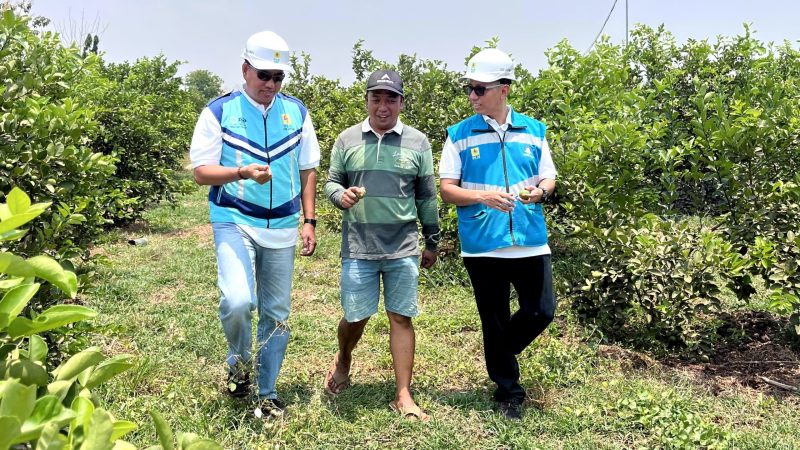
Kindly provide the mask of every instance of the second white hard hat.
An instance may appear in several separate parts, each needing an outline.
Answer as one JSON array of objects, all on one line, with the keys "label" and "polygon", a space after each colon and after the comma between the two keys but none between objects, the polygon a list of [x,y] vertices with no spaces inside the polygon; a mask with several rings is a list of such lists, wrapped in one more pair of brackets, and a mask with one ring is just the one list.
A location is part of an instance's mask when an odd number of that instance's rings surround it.
[{"label": "second white hard hat", "polygon": [[505,53],[495,48],[489,48],[480,51],[469,60],[466,71],[462,79],[470,79],[481,82],[490,82],[502,79],[516,80],[514,73],[514,65],[510,57]]},{"label": "second white hard hat", "polygon": [[248,38],[242,57],[246,60],[255,68],[261,70],[277,70],[290,71],[289,58],[289,48],[285,40],[275,33],[271,31],[263,31],[254,34]]}]

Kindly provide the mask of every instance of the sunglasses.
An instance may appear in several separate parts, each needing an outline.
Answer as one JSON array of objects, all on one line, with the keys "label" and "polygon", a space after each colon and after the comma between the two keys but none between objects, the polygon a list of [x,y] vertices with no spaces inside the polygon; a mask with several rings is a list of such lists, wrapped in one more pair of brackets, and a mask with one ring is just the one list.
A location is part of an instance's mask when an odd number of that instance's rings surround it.
[{"label": "sunglasses", "polygon": [[283,81],[285,77],[285,72],[272,72],[255,68],[248,60],[247,62],[248,66],[252,68],[256,73],[259,80],[263,81],[267,81],[271,80],[276,83],[279,83]]},{"label": "sunglasses", "polygon": [[465,85],[463,88],[465,93],[469,96],[473,91],[478,97],[485,95],[487,90],[499,87],[504,86],[504,84],[494,84],[496,85],[484,86],[479,86]]}]

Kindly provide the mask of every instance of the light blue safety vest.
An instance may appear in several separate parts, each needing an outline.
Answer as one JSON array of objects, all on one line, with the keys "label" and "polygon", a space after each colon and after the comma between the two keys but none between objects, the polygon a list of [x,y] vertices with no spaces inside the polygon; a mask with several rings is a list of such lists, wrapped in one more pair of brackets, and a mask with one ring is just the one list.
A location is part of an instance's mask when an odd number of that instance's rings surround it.
[{"label": "light blue safety vest", "polygon": [[[524,186],[536,186],[539,181],[539,165],[546,127],[540,122],[512,110],[511,121],[505,133],[498,133],[478,114],[449,127],[447,131],[450,139],[459,151],[461,165],[461,187],[468,189],[508,192],[516,196]],[[547,233],[541,203],[526,205],[518,202],[511,212],[505,213],[479,203],[457,208],[458,228],[462,251],[469,253],[481,253],[512,246],[539,246],[547,244]]]},{"label": "light blue safety vest", "polygon": [[220,123],[222,131],[222,150],[220,165],[227,167],[243,167],[252,163],[269,164],[273,175],[272,181],[261,185],[250,179],[236,181],[219,186],[212,186],[209,193],[211,223],[238,223],[260,228],[297,228],[301,206],[298,155],[302,129],[307,110],[300,100],[278,92],[266,117],[240,92],[231,92],[210,102],[208,107]]}]

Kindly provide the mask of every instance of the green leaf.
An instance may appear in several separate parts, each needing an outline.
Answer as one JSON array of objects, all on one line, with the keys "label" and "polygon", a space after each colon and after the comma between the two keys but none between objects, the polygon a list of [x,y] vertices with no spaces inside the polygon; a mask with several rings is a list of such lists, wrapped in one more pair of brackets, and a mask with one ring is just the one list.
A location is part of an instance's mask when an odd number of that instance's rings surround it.
[{"label": "green leaf", "polygon": [[133,445],[128,442],[121,440],[115,440],[113,450],[137,450],[137,447]]},{"label": "green leaf", "polygon": [[4,416],[8,416],[17,418],[21,424],[29,417],[35,406],[36,392],[37,387],[34,385],[26,386],[15,380],[11,380],[5,383],[2,392],[2,397],[0,400],[0,417]]},{"label": "green leaf", "polygon": [[26,279],[25,277],[21,277],[15,276],[16,277],[11,277],[1,280],[0,281],[0,291],[8,291],[18,286],[23,283]]},{"label": "green leaf", "polygon": [[10,276],[29,278],[35,276],[35,271],[33,267],[26,262],[23,258],[8,252],[0,252],[0,272]]},{"label": "green leaf", "polygon": [[113,446],[111,438],[113,431],[113,425],[111,415],[106,411],[102,409],[96,409],[92,415],[89,423],[84,426],[85,430],[85,437],[83,443],[79,450],[112,450]]},{"label": "green leaf", "polygon": [[19,315],[41,286],[37,283],[18,286],[7,292],[0,301],[0,330],[5,329],[11,322],[15,318]]},{"label": "green leaf", "polygon": [[11,214],[15,215],[27,212],[31,205],[31,200],[27,194],[17,187],[14,187],[9,193],[6,198],[7,202],[6,203]]},{"label": "green leaf", "polygon": [[0,430],[3,430],[0,434],[0,449],[4,450],[8,449],[11,444],[18,435],[20,434],[21,424],[20,420],[16,417],[4,416],[0,416]]},{"label": "green leaf", "polygon": [[48,256],[40,255],[25,260],[33,267],[36,276],[49,282],[56,286],[63,292],[71,298],[75,298],[77,291],[77,278],[74,273],[63,269],[60,264]]},{"label": "green leaf", "polygon": [[0,221],[0,234],[4,234],[10,231],[15,230],[21,226],[29,222],[44,212],[50,204],[48,202],[44,208],[31,208],[28,212],[20,214],[14,215],[4,220]]},{"label": "green leaf", "polygon": [[113,431],[111,440],[114,441],[131,432],[137,429],[137,425],[135,423],[128,421],[115,421],[113,424]]},{"label": "green leaf", "polygon": [[74,381],[70,380],[66,380],[64,381],[55,381],[48,384],[47,389],[48,394],[56,396],[62,401],[63,401],[67,394]]},{"label": "green leaf", "polygon": [[32,335],[29,339],[29,356],[28,356],[30,360],[44,364],[46,363],[46,359],[48,352],[48,348],[46,343],[44,339],[37,335]]},{"label": "green leaf", "polygon": [[61,426],[54,422],[51,422],[46,425],[42,431],[41,435],[37,442],[36,450],[62,450],[68,447],[68,438],[60,433]]},{"label": "green leaf", "polygon": [[95,407],[91,400],[82,396],[77,396],[70,405],[71,410],[75,412],[76,416],[71,423],[71,428],[77,428],[89,423],[94,412]]},{"label": "green leaf", "polygon": [[0,242],[5,241],[13,241],[21,239],[27,232],[27,230],[14,229],[0,234]]},{"label": "green leaf", "polygon": [[63,407],[60,401],[57,397],[51,395],[47,395],[40,398],[36,401],[34,410],[28,419],[23,423],[20,436],[16,439],[16,443],[20,443],[38,439],[41,435],[45,427],[49,423],[54,423],[58,425],[59,429],[65,426],[75,417],[75,412],[69,409]]},{"label": "green leaf", "polygon": [[54,372],[56,376],[56,381],[71,380],[78,376],[82,372],[88,368],[96,365],[103,361],[105,357],[97,347],[91,347],[74,355],[68,360],[60,365]]},{"label": "green leaf", "polygon": [[0,371],[5,379],[19,379],[22,384],[29,386],[46,386],[48,382],[48,376],[46,370],[40,365],[32,361],[24,359],[18,359],[0,363]]},{"label": "green leaf", "polygon": [[132,355],[122,354],[111,358],[98,365],[93,372],[84,386],[89,389],[92,389],[100,385],[116,375],[130,368],[135,364],[132,361],[133,357]]},{"label": "green leaf", "polygon": [[13,338],[35,334],[54,329],[71,323],[96,317],[97,313],[93,310],[82,306],[74,305],[56,305],[43,312],[33,320],[28,319],[24,317],[18,317],[12,321],[8,329],[8,334]]},{"label": "green leaf", "polygon": [[163,418],[160,413],[155,410],[150,410],[149,413],[153,419],[158,437],[163,450],[174,450],[173,434],[169,425]]}]

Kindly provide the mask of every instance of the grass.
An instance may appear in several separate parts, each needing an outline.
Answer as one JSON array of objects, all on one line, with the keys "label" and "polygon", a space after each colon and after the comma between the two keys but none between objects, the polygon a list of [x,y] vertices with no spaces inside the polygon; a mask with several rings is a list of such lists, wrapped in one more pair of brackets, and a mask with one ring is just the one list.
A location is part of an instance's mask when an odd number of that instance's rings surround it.
[{"label": "grass", "polygon": [[[141,428],[127,438],[141,447],[157,441],[147,410],[159,409],[174,429],[212,437],[230,449],[291,448],[404,448],[575,449],[695,447],[703,443],[744,449],[800,448],[800,412],[797,397],[777,398],[740,387],[715,394],[689,372],[657,365],[635,371],[619,361],[600,356],[595,346],[585,343],[584,332],[562,307],[558,321],[520,357],[522,381],[531,399],[521,423],[508,422],[493,411],[492,386],[485,373],[479,322],[469,287],[437,287],[433,281],[447,277],[446,271],[427,276],[419,294],[423,312],[414,322],[417,333],[417,352],[413,388],[417,402],[433,417],[429,424],[406,422],[387,408],[395,390],[388,346],[388,321],[383,313],[373,317],[354,356],[353,386],[335,399],[326,398],[321,382],[336,350],[335,331],[341,312],[338,298],[339,236],[320,227],[318,234],[319,247],[314,257],[296,259],[290,346],[278,383],[279,394],[290,405],[287,418],[266,423],[253,418],[249,403],[230,399],[223,392],[225,342],[217,316],[216,268],[203,188],[183,198],[178,208],[158,207],[148,212],[145,226],[121,233],[96,250],[108,258],[85,302],[100,312],[98,339],[107,354],[131,353],[137,356],[137,365],[98,391],[116,418],[136,421]],[[127,238],[147,236],[146,246],[128,246]]]}]

